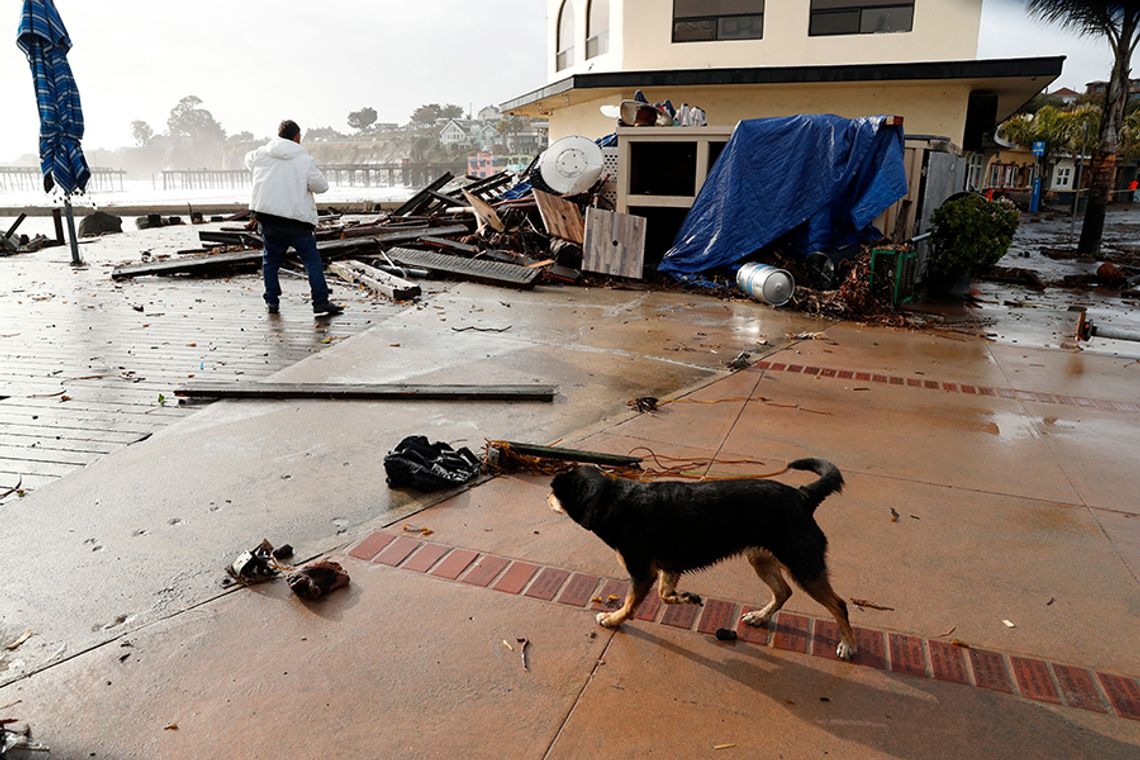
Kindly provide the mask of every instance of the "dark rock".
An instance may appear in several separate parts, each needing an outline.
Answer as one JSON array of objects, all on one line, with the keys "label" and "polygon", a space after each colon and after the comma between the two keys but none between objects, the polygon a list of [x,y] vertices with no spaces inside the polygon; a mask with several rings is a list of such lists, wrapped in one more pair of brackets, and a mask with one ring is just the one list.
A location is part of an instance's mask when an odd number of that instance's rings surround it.
[{"label": "dark rock", "polygon": [[106,234],[116,234],[122,232],[122,218],[99,210],[92,214],[82,218],[78,233],[80,237],[94,237]]}]

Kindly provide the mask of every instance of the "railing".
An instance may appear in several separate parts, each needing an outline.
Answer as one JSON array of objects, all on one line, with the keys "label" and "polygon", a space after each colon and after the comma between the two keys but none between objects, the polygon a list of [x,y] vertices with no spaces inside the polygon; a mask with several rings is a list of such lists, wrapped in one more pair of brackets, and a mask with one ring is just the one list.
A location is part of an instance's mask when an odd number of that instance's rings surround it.
[{"label": "railing", "polygon": [[[8,166],[0,168],[0,192],[33,191],[43,191],[43,177],[38,167]],[[125,189],[124,184],[127,172],[123,170],[103,168],[91,168],[91,178],[87,186],[87,190],[106,191],[121,191]]]},{"label": "railing", "polygon": [[[425,185],[446,171],[461,174],[466,170],[466,162],[459,161],[452,163],[410,163],[343,165],[324,165],[319,167],[331,185],[341,187],[412,187]],[[166,170],[161,173],[161,187],[165,191],[238,188],[249,187],[252,183],[251,173],[247,170],[203,170]]]}]

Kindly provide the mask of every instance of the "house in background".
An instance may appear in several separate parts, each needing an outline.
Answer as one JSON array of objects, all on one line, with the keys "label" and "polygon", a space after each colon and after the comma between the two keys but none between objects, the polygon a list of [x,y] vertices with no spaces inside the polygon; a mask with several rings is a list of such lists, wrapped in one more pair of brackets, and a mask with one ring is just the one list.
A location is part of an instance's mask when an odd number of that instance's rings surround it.
[{"label": "house in background", "polygon": [[[1094,81],[1086,84],[1086,94],[1104,97],[1107,92],[1108,82],[1104,81]],[[1140,97],[1140,79],[1129,79],[1129,100]]]},{"label": "house in background", "polygon": [[439,135],[440,144],[446,146],[474,146],[487,151],[499,141],[500,136],[496,128],[491,124],[473,120],[449,119],[440,130]]},{"label": "house in background", "polygon": [[1081,94],[1070,88],[1064,87],[1047,94],[1051,97],[1055,98],[1066,106],[1073,105]]},{"label": "house in background", "polygon": [[883,113],[904,116],[907,133],[945,136],[965,150],[980,150],[997,125],[1060,76],[1063,56],[990,60],[976,59],[983,0],[548,0],[548,84],[503,104],[506,113],[549,119],[551,140],[576,133],[594,138],[613,131],[614,122],[599,111],[602,105],[613,105],[642,88],[649,98],[701,106],[708,113],[710,125],[732,126],[741,119],[820,112],[852,117]]}]

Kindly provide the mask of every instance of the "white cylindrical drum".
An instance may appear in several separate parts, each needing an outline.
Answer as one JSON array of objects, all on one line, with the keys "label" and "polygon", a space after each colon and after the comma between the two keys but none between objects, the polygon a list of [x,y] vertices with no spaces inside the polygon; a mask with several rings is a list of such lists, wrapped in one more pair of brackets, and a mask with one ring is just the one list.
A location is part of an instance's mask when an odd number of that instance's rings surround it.
[{"label": "white cylindrical drum", "polygon": [[785,270],[764,263],[745,263],[736,274],[738,287],[756,300],[775,306],[782,306],[790,300],[795,290],[795,284],[792,275]]}]

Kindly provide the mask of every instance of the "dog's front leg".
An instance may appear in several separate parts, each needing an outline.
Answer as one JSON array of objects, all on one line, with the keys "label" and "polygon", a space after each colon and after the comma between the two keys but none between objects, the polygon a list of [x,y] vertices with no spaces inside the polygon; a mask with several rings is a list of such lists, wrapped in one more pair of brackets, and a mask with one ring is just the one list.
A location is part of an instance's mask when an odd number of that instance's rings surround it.
[{"label": "dog's front leg", "polygon": [[636,578],[631,578],[630,589],[626,596],[623,606],[617,610],[609,613],[603,612],[597,614],[596,620],[599,625],[609,628],[618,628],[633,612],[648,594],[653,585],[654,579],[653,574],[646,574]]}]

